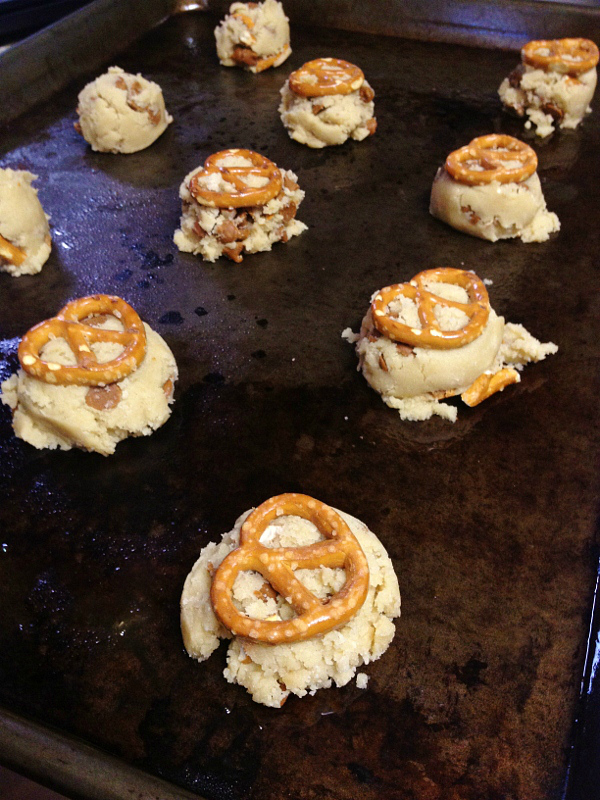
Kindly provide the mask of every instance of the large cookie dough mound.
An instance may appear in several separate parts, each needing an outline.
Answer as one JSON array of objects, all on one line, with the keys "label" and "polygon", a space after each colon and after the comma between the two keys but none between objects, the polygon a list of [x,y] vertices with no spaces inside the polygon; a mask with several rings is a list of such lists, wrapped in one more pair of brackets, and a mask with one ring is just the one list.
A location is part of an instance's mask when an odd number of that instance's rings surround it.
[{"label": "large cookie dough mound", "polygon": [[[292,139],[313,148],[342,144],[350,138],[360,142],[376,132],[376,121],[374,115],[374,91],[359,70],[352,65],[337,59],[317,59],[301,68],[290,76],[281,90],[281,100],[279,111],[282,121]],[[303,91],[298,92],[294,91],[294,86],[303,89],[302,82],[293,81],[293,77],[310,65],[321,64],[321,73],[327,71],[328,61],[334,65],[345,64],[357,70],[360,76],[356,83],[356,88],[349,92],[320,94],[312,95],[310,86],[305,85]]]},{"label": "large cookie dough mound", "polygon": [[266,0],[261,3],[245,3],[237,2],[232,4],[228,14],[215,30],[217,53],[221,64],[225,66],[242,66],[255,74],[271,67],[276,67],[283,63],[291,53],[289,23],[282,6],[277,0]]},{"label": "large cookie dough mound", "polygon": [[51,241],[48,222],[49,217],[45,214],[37,195],[37,190],[31,185],[37,176],[25,171],[17,171],[10,169],[0,169],[0,270],[15,276],[38,273],[48,258],[51,250]]},{"label": "large cookie dough mound", "polygon": [[[106,403],[101,396],[90,404],[89,386],[50,384],[29,375],[22,369],[1,384],[0,400],[13,410],[13,427],[17,436],[37,448],[58,448],[66,450],[76,447],[106,455],[113,454],[119,441],[130,436],[149,435],[168,419],[173,398],[173,387],[178,373],[174,357],[164,340],[145,323],[147,346],[145,358],[137,369],[116,384],[120,390],[120,399],[115,407],[102,408]],[[73,354],[62,337],[49,341],[43,351],[44,358],[59,364],[75,364]],[[111,361],[121,350],[121,345],[101,342],[91,345],[99,362]],[[118,330],[118,325],[114,319],[110,318],[97,327]]]},{"label": "large cookie dough mound", "polygon": [[467,185],[453,179],[443,167],[438,170],[433,183],[430,201],[430,214],[458,230],[492,242],[502,239],[519,238],[525,243],[546,241],[550,235],[560,229],[560,221],[555,213],[548,211],[537,172],[524,181],[504,183],[494,182],[482,185]]},{"label": "large cookie dough mound", "polygon": [[[291,692],[300,697],[332,685],[343,686],[353,678],[358,667],[379,658],[391,643],[395,630],[392,620],[400,614],[400,597],[397,579],[391,562],[380,541],[361,521],[338,511],[357,539],[367,559],[370,573],[370,583],[367,598],[360,610],[343,626],[315,638],[290,644],[268,645],[235,638],[230,642],[224,675],[229,682],[245,686],[255,701],[273,707],[280,707]],[[233,638],[215,616],[210,601],[211,576],[228,553],[238,546],[242,524],[250,511],[238,518],[232,531],[224,535],[221,543],[206,545],[186,580],[181,599],[181,624],[184,642],[189,655],[201,661],[207,659],[218,646],[221,638]],[[274,593],[258,573],[244,572],[238,576],[234,585],[234,601],[243,612],[258,619],[289,619],[292,615],[289,605]],[[296,516],[286,516],[272,522],[261,537],[262,543],[275,547],[291,547],[310,544],[320,540],[320,534],[311,522]],[[321,567],[316,570],[298,569],[294,574],[315,595],[323,599],[339,590],[344,581],[344,570]]]},{"label": "large cookie dough mound", "polygon": [[[463,394],[483,375],[493,376],[504,370],[517,370],[512,374],[511,382],[518,382],[520,372],[525,364],[542,360],[548,355],[557,352],[557,346],[551,342],[543,344],[528,333],[523,326],[507,323],[491,309],[486,323],[480,334],[470,343],[451,349],[438,349],[408,346],[382,335],[374,325],[372,309],[364,317],[358,336],[348,328],[342,334],[350,343],[355,343],[361,371],[371,387],[377,391],[388,406],[398,410],[402,419],[410,421],[422,421],[436,415],[453,422],[457,419],[457,407],[441,401],[445,398]],[[389,315],[414,329],[421,330],[422,324],[416,303],[408,297],[402,297],[389,304]],[[467,317],[460,309],[440,305],[434,308],[441,331],[457,331],[467,323]],[[463,304],[468,302],[467,292],[460,286],[432,281],[425,286],[439,297]]]},{"label": "large cookie dough mound", "polygon": [[133,153],[146,148],[156,140],[173,120],[166,110],[161,88],[157,84],[142,77],[127,73],[118,67],[111,67],[106,73],[84,87],[78,98],[79,121],[75,126],[95,151],[117,153]]},{"label": "large cookie dough mound", "polygon": [[[190,189],[196,181],[202,186],[218,193],[228,193],[232,187],[222,175],[213,173],[204,174],[204,167],[199,167],[188,174],[180,186],[180,197],[182,201],[182,214],[179,228],[174,235],[174,242],[181,251],[201,255],[204,260],[213,262],[223,255],[238,263],[242,261],[244,254],[271,250],[273,244],[280,241],[285,242],[307,229],[306,225],[295,218],[297,210],[305,195],[298,185],[296,176],[292,171],[281,169],[281,190],[265,204],[229,208],[205,205]],[[223,156],[215,162],[225,169],[242,167],[251,169],[252,163],[242,154],[249,151],[224,151]],[[267,179],[249,174],[248,184],[260,188],[262,182],[267,183]]]}]

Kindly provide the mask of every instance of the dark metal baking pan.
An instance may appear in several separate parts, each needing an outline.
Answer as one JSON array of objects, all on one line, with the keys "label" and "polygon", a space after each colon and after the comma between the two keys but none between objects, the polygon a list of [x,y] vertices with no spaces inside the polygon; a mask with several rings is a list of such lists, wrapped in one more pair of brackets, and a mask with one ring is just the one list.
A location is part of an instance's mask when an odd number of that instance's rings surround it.
[{"label": "dark metal baking pan", "polygon": [[[212,34],[217,17],[195,12],[169,18],[115,55],[107,38],[116,5],[100,0],[66,22],[73,36],[87,30],[89,61],[73,58],[71,80],[48,99],[29,91],[30,108],[2,128],[1,165],[32,170],[53,230],[54,250],[41,275],[16,279],[0,275],[2,376],[15,367],[16,337],[73,297],[95,291],[121,294],[168,340],[181,370],[172,419],[152,437],[122,442],[113,457],[36,450],[14,439],[6,409],[0,411],[0,608],[0,702],[5,711],[0,758],[78,798],[161,796],[154,779],[208,798],[505,800],[553,800],[562,796],[571,758],[571,799],[592,800],[599,763],[585,756],[594,744],[593,662],[585,657],[596,580],[598,295],[597,276],[600,115],[591,115],[578,131],[535,142],[547,204],[561,218],[562,232],[545,244],[489,243],[462,236],[427,215],[431,178],[449,151],[485,131],[522,132],[521,123],[501,110],[494,92],[517,58],[507,51],[293,24],[293,54],[282,68],[255,76],[217,66]],[[369,687],[324,690],[275,710],[254,705],[242,688],[225,683],[223,651],[198,665],[184,654],[177,622],[181,585],[202,546],[230,528],[237,514],[280,491],[304,490],[364,520],[381,538],[397,566],[404,608],[391,649],[369,668]],[[362,380],[341,329],[358,326],[372,290],[436,264],[465,265],[491,281],[492,304],[499,312],[560,347],[559,354],[525,370],[522,382],[475,409],[461,409],[458,422],[403,423]],[[298,215],[310,229],[295,240],[243,262],[208,265],[175,250],[171,238],[179,217],[178,185],[184,175],[213,151],[230,146],[249,146],[296,172],[307,195]],[[367,141],[315,152],[289,140],[277,117],[278,90],[291,68],[324,53],[360,63],[376,91],[377,134]],[[130,156],[93,154],[73,129],[77,93],[96,73],[113,63],[161,83],[174,123],[150,149]],[[58,770],[39,761],[40,736],[78,755]],[[10,80],[31,75],[16,47],[10,55]],[[95,747],[112,792],[88,776]],[[89,21],[101,5],[106,14],[97,40]],[[13,722],[23,734],[18,747],[9,745]],[[598,31],[598,15],[588,12],[588,31]],[[128,10],[121,5],[122,28],[128,28]]]}]

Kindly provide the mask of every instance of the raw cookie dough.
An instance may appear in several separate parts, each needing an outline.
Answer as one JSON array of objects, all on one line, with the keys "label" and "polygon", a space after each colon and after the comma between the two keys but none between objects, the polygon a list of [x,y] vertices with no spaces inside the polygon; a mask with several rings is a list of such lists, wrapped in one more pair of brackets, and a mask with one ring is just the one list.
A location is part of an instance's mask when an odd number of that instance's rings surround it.
[{"label": "raw cookie dough", "polygon": [[[432,186],[429,211],[432,215],[462,232],[494,242],[500,239],[519,238],[525,243],[546,241],[550,235],[560,229],[560,223],[556,214],[548,211],[536,170],[537,157],[531,147],[512,137],[493,134],[475,139],[467,146],[450,154],[445,165],[438,170]],[[473,152],[472,159],[464,162],[468,178],[464,179],[453,174],[451,160],[455,155]],[[500,166],[488,168],[482,167],[482,158],[498,159]],[[532,158],[526,171],[521,168],[518,157]],[[506,160],[512,146],[518,148],[514,161]],[[495,179],[484,181],[493,171]],[[513,180],[511,172],[517,175]]]},{"label": "raw cookie dough", "polygon": [[536,41],[528,43],[521,51],[522,61],[500,85],[498,93],[504,105],[516,111],[519,116],[527,116],[526,129],[535,126],[537,136],[544,137],[552,133],[555,125],[564,129],[575,129],[591,109],[590,105],[597,83],[596,65],[598,61],[598,49],[594,43],[585,39],[562,39],[564,40]]},{"label": "raw cookie dough", "polygon": [[225,66],[241,66],[254,73],[259,73],[270,67],[276,67],[283,63],[291,53],[289,23],[282,6],[277,0],[265,0],[260,3],[250,3],[235,2],[230,6],[229,13],[215,29],[217,52],[221,64]]},{"label": "raw cookie dough", "polygon": [[305,195],[297,183],[297,177],[292,171],[280,169],[266,158],[247,150],[233,149],[211,155],[203,166],[196,168],[186,176],[180,188],[182,206],[181,227],[174,233],[174,242],[181,251],[201,255],[204,260],[213,262],[223,254],[237,263],[242,262],[243,254],[270,250],[275,242],[284,242],[308,229],[305,224],[295,219],[296,212]]},{"label": "raw cookie dough", "polygon": [[157,84],[138,75],[132,75],[115,66],[87,85],[79,94],[77,111],[80,121],[74,125],[95,151],[117,153],[133,153],[148,147],[162,134],[173,119],[166,111],[162,91]]},{"label": "raw cookie dough", "polygon": [[39,273],[48,258],[51,250],[51,240],[48,223],[49,217],[44,212],[37,195],[37,191],[31,184],[38,177],[28,172],[9,169],[0,169],[0,270],[15,276]]},{"label": "raw cookie dough", "polygon": [[374,92],[359,68],[345,61],[332,58],[322,58],[309,62],[291,74],[281,90],[281,102],[279,108],[281,119],[291,138],[312,148],[343,144],[349,138],[360,141],[375,133],[377,125],[374,115]]},{"label": "raw cookie dough", "polygon": [[[144,323],[146,338],[145,356],[138,367],[124,378],[103,388],[89,385],[63,385],[47,382],[30,375],[22,368],[0,385],[0,400],[12,409],[14,430],[17,437],[40,449],[46,448],[67,450],[76,447],[108,455],[113,453],[118,442],[127,437],[148,435],[165,423],[170,415],[174,386],[178,373],[173,355],[162,337]],[[76,363],[73,353],[66,340],[61,337],[49,340],[40,352],[44,360],[56,365],[72,365]],[[111,342],[95,342],[91,347],[99,363],[111,361],[123,351],[122,345]],[[122,331],[124,327],[115,316],[107,316],[94,322],[94,328]]]},{"label": "raw cookie dough", "polygon": [[[471,341],[461,346],[447,349],[414,346],[386,337],[375,325],[373,304],[364,317],[359,335],[346,328],[342,336],[355,345],[359,361],[358,367],[371,387],[380,394],[387,405],[398,410],[402,419],[412,421],[427,420],[435,414],[453,422],[457,419],[457,407],[440,401],[459,394],[468,405],[476,405],[495,391],[501,391],[507,384],[520,381],[520,372],[526,363],[539,361],[559,350],[555,344],[540,342],[528,333],[522,325],[506,323],[503,317],[498,317],[487,301],[489,314],[481,332]],[[460,303],[469,303],[469,294],[462,286],[443,282],[445,274],[461,272],[479,280],[474,274],[459,270],[440,269],[420,273],[411,283],[423,276],[423,288],[440,298]],[[386,308],[391,318],[419,331],[424,327],[416,300],[398,293]],[[440,303],[433,306],[441,337],[447,331],[459,331],[469,320],[465,311]],[[373,302],[381,292],[373,294]]]},{"label": "raw cookie dough", "polygon": [[[223,638],[230,639],[224,676],[230,682],[244,686],[256,702],[279,708],[291,692],[299,697],[333,685],[342,686],[351,681],[359,667],[379,658],[389,646],[395,633],[394,618],[400,615],[400,592],[392,563],[380,541],[362,522],[347,514],[337,511],[350,528],[366,557],[370,574],[367,598],[356,614],[342,626],[314,638],[298,642],[270,645],[234,637],[218,620],[211,605],[210,596],[212,576],[227,554],[239,546],[241,527],[250,510],[237,520],[232,531],[225,533],[220,544],[210,543],[204,548],[186,580],[181,599],[181,626],[185,646],[190,656],[202,661],[208,658]],[[289,604],[275,593],[258,572],[244,572],[237,576],[234,586],[234,601],[243,612],[257,619],[289,619],[292,614]],[[289,547],[302,546],[319,541],[322,537],[313,523],[296,515],[275,518],[260,537],[261,543],[270,547]],[[320,567],[315,570],[299,569],[293,573],[309,590],[322,599],[338,591],[344,582],[344,570]],[[363,678],[360,685],[367,686]]]}]

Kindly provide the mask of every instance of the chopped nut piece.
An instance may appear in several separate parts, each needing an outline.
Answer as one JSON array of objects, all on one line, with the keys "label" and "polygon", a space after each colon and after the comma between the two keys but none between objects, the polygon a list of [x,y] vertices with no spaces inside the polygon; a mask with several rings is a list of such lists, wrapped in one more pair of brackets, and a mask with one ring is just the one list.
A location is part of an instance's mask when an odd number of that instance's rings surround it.
[{"label": "chopped nut piece", "polygon": [[381,355],[380,353],[378,362],[380,367],[384,372],[388,372],[389,370],[385,359],[382,353]]},{"label": "chopped nut piece", "polygon": [[235,62],[249,66],[256,66],[260,58],[250,47],[239,45],[234,48],[231,57]]},{"label": "chopped nut piece", "polygon": [[374,98],[375,94],[373,90],[370,86],[363,84],[360,89],[359,94],[362,100],[366,103],[371,102]]}]

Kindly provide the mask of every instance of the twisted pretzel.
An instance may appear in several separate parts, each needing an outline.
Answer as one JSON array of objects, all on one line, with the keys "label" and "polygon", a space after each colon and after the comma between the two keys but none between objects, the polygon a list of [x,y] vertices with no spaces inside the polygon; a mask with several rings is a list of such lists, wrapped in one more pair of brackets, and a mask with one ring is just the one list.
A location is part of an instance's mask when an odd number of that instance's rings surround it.
[{"label": "twisted pretzel", "polygon": [[[536,170],[538,161],[535,151],[528,145],[513,137],[502,134],[490,134],[473,139],[468,145],[450,153],[445,162],[445,169],[457,181],[471,185],[486,184],[496,180],[501,183],[520,182],[530,177]],[[510,166],[505,162],[518,162],[518,166]]]},{"label": "twisted pretzel", "polygon": [[[344,623],[360,609],[366,598],[369,585],[369,572],[367,560],[358,542],[346,523],[334,509],[305,495],[292,493],[273,497],[253,511],[242,526],[239,547],[228,554],[214,574],[211,590],[211,600],[216,616],[233,634],[270,644],[288,643],[305,640],[327,632]],[[233,585],[239,572],[249,570],[258,571],[274,589],[293,606],[297,616],[287,621],[266,621],[253,619],[239,612],[234,604],[232,596]],[[260,544],[260,537],[272,520],[285,515],[295,515],[311,521],[327,539],[307,546],[270,548]],[[341,590],[332,597],[323,601],[311,593],[294,575],[296,568],[315,569],[321,566],[346,570],[346,580]]]},{"label": "twisted pretzel", "polygon": [[[490,307],[487,290],[483,282],[472,272],[450,268],[438,268],[420,272],[408,283],[392,285],[380,290],[375,296],[371,304],[373,322],[378,331],[391,340],[414,346],[436,349],[451,349],[461,347],[471,342],[479,336],[488,320]],[[405,296],[416,303],[422,328],[413,328],[388,315],[387,306],[400,296]],[[439,326],[434,311],[438,305],[456,308],[464,312],[469,318],[469,322],[463,327],[457,330],[442,330]],[[437,282],[459,285],[468,293],[469,303],[463,303],[443,298],[425,288],[425,282]]]},{"label": "twisted pretzel", "polygon": [[307,97],[313,97],[337,94],[347,95],[360,88],[364,81],[364,74],[360,68],[346,61],[335,58],[320,58],[308,62],[289,75],[289,87],[295,94]]},{"label": "twisted pretzel", "polygon": [[[21,365],[27,373],[45,382],[65,385],[102,386],[120,381],[136,369],[145,357],[146,347],[146,335],[142,321],[133,308],[121,298],[107,295],[93,295],[74,300],[63,307],[57,316],[41,322],[28,331],[19,343],[18,354]],[[43,360],[40,353],[45,344],[54,338],[65,338],[78,363],[71,366]],[[112,361],[99,363],[91,347],[93,342],[109,342],[121,344],[124,350]],[[110,315],[115,317],[123,324],[123,330],[107,330],[81,321],[97,315]]]},{"label": "twisted pretzel", "polygon": [[26,258],[24,251],[14,245],[9,241],[0,235],[0,258],[4,259],[15,266],[20,266]]},{"label": "twisted pretzel", "polygon": [[[267,158],[255,152],[244,149],[228,149],[209,156],[204,163],[204,167],[193,175],[189,184],[189,191],[198,202],[204,205],[221,208],[232,208],[264,205],[282,190],[282,175],[278,167]],[[231,192],[213,190],[202,186],[200,180],[211,175],[220,175],[223,180],[232,186]],[[218,162],[230,156],[240,157],[252,162],[247,166],[219,166]],[[268,178],[267,184],[260,187],[252,187],[245,181],[251,176]]]},{"label": "twisted pretzel", "polygon": [[599,49],[593,41],[582,38],[567,38],[563,39],[531,41],[521,49],[522,62],[535,68],[566,74],[578,75],[588,71],[597,65],[599,58]]}]

